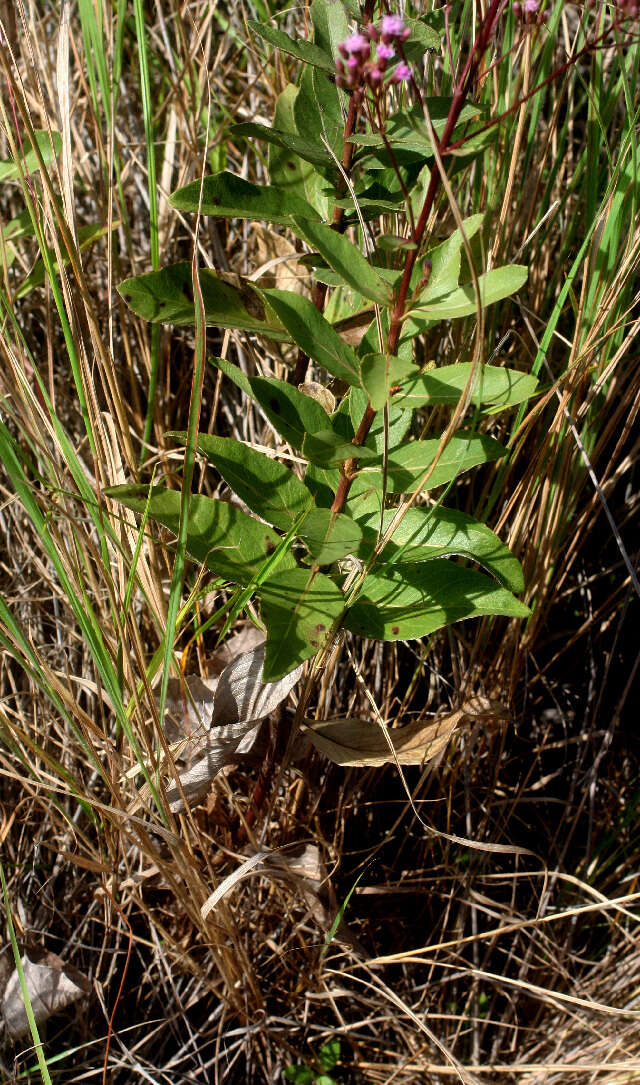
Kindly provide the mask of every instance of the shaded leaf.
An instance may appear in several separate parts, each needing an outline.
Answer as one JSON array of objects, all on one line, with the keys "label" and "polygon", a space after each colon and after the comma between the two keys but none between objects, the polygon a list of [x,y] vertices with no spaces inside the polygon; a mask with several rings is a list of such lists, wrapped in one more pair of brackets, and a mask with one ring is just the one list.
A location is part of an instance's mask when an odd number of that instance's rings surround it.
[{"label": "shaded leaf", "polygon": [[258,587],[262,617],[267,630],[267,648],[265,675],[269,680],[277,679],[294,667],[314,655],[324,646],[332,625],[344,610],[344,597],[335,583],[323,574],[295,568],[283,573],[278,572]]},{"label": "shaded leaf", "polygon": [[[24,155],[20,154],[19,162],[13,159],[0,161],[0,182],[12,181],[20,178],[21,172],[29,174],[39,171],[40,167],[37,153],[27,136],[23,140]],[[58,131],[38,130],[34,132],[36,145],[46,166],[59,155],[62,147],[62,139]]]},{"label": "shaded leaf", "polygon": [[[472,368],[471,363],[460,363],[430,370],[404,381],[400,390],[394,397],[394,403],[399,406],[412,409],[430,404],[453,404],[457,403],[469,380]],[[528,399],[535,393],[539,383],[534,376],[510,369],[493,366],[476,367],[471,390],[472,402],[504,407],[516,404]]]},{"label": "shaded leaf", "polygon": [[330,227],[294,216],[296,231],[312,248],[318,251],[328,264],[340,277],[341,281],[351,286],[364,296],[384,306],[390,306],[393,302],[393,291],[390,285],[380,273],[371,265],[358,248],[343,235],[338,233]]},{"label": "shaded leaf", "polygon": [[[495,460],[504,455],[505,449],[495,440],[485,435],[460,431],[451,437],[437,464],[426,481],[419,487],[423,490],[430,490],[450,481],[459,474],[477,465]],[[389,455],[387,473],[387,492],[392,493],[410,493],[416,490],[430,465],[434,462],[440,443],[439,437],[427,440],[411,442],[396,448]],[[380,468],[365,466],[360,473],[363,483],[368,483],[378,489],[382,489],[382,477]]]},{"label": "shaded leaf", "polygon": [[261,290],[261,294],[298,347],[314,361],[334,376],[351,384],[357,383],[359,379],[359,366],[357,357],[354,352],[308,298],[288,291],[273,289]]},{"label": "shaded leaf", "polygon": [[[504,586],[517,594],[524,589],[524,579],[521,565],[508,548],[489,527],[462,512],[438,507],[414,508],[408,510],[396,528],[393,536],[383,551],[379,560],[389,564],[421,562],[445,555],[459,555],[473,560],[497,577]],[[380,521],[379,511],[358,519],[365,538],[358,555],[366,561],[372,553],[377,540]],[[387,530],[397,510],[387,510],[383,517],[383,531]]]},{"label": "shaded leaf", "polygon": [[198,434],[196,447],[215,467],[233,491],[254,512],[269,523],[286,532],[301,513],[313,505],[313,496],[292,471],[275,460],[232,438],[223,438],[206,434]]},{"label": "shaded leaf", "polygon": [[483,574],[455,564],[445,559],[436,559],[422,564],[401,564],[368,574],[359,598],[345,616],[344,626],[357,634],[385,641],[416,639],[427,635],[442,627],[463,619],[485,615],[501,615],[522,618],[529,616],[530,610],[505,589],[496,587],[495,582]]},{"label": "shaded leaf", "polygon": [[[282,539],[268,526],[259,522],[229,503],[194,493],[190,500],[187,534],[187,553],[218,575],[241,584],[247,584],[261,571],[265,562]],[[152,488],[149,499],[149,488],[144,485],[126,485],[109,488],[106,493],[134,511],[143,513],[149,501],[149,517],[177,534],[180,514],[180,493],[160,486]],[[295,560],[287,553],[280,558],[284,567],[295,567]]]},{"label": "shaded leaf", "polygon": [[329,509],[315,508],[305,518],[298,533],[309,549],[310,558],[316,565],[328,565],[350,554],[355,554],[359,551],[362,541],[362,528],[348,516],[343,514],[332,515]]},{"label": "shaded leaf", "polygon": [[322,145],[318,146],[298,135],[268,127],[254,122],[242,122],[231,126],[230,131],[232,136],[249,140],[260,139],[267,143],[275,144],[292,152],[313,165],[324,167],[332,167],[334,163],[332,158]]},{"label": "shaded leaf", "polygon": [[[338,463],[354,455],[360,455],[360,450],[344,439],[342,435],[334,430],[331,420],[320,404],[292,386],[273,378],[252,377],[250,381],[253,395],[277,431],[294,449],[301,450],[308,460],[326,465]],[[372,452],[364,449],[364,456],[372,458]]]},{"label": "shaded leaf", "polygon": [[[226,170],[212,176],[206,177],[202,183],[202,213],[210,216],[246,218],[291,226],[293,215],[319,220],[317,212],[304,200],[290,192],[277,187],[256,185]],[[174,192],[169,201],[172,206],[180,210],[197,212],[199,207],[201,184],[199,179]]]},{"label": "shaded leaf", "polygon": [[290,55],[302,61],[306,64],[318,67],[332,73],[335,69],[335,62],[333,57],[329,56],[318,46],[303,39],[292,39],[288,34],[265,23],[251,19],[246,21],[250,29],[268,43]]},{"label": "shaded leaf", "polygon": [[[195,323],[191,263],[184,262],[125,280],[119,284],[118,291],[136,314],[151,322],[190,325]],[[264,304],[256,288],[238,276],[232,275],[227,278],[209,269],[200,269],[199,276],[205,311],[205,320],[208,325],[258,332],[277,340],[288,338],[281,327],[266,315]]]}]

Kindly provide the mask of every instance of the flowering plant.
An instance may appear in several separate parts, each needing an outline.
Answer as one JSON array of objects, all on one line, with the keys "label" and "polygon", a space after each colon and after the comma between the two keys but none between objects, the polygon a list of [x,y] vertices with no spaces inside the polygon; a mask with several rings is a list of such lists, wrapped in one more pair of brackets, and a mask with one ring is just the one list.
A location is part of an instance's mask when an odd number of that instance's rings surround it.
[{"label": "flowering plant", "polygon": [[[224,218],[257,220],[285,230],[296,239],[298,268],[314,274],[295,291],[182,263],[123,282],[119,291],[136,312],[152,321],[235,329],[261,348],[255,354],[272,358],[250,374],[227,359],[211,359],[279,440],[269,452],[220,434],[174,434],[208,462],[234,495],[232,501],[176,492],[165,485],[120,487],[112,492],[122,503],[185,536],[187,553],[235,589],[223,631],[240,609],[256,598],[267,639],[263,678],[272,682],[313,658],[312,676],[325,666],[338,639],[346,634],[389,641],[419,639],[452,622],[487,614],[526,617],[529,611],[516,597],[524,586],[520,564],[489,527],[444,502],[462,472],[505,455],[505,448],[477,425],[484,412],[510,408],[534,395],[537,383],[529,374],[484,363],[483,309],[521,289],[528,274],[523,266],[481,268],[483,215],[462,220],[451,200],[457,227],[443,240],[434,228],[441,193],[451,191],[446,172],[463,156],[471,163],[483,141],[466,140],[480,116],[471,92],[503,11],[504,0],[490,3],[450,98],[429,98],[420,86],[421,72],[443,45],[428,17],[407,21],[392,13],[374,19],[372,2],[360,13],[353,0],[312,0],[313,41],[295,39],[269,24],[249,23],[255,35],[301,62],[299,77],[278,98],[273,127],[247,121],[233,126],[233,138],[267,143],[270,184],[257,184],[225,171],[182,187],[171,199],[174,208]],[[425,364],[424,336],[440,323],[475,318],[475,348],[465,357],[444,365]],[[288,367],[286,379],[276,375],[277,354]]]}]

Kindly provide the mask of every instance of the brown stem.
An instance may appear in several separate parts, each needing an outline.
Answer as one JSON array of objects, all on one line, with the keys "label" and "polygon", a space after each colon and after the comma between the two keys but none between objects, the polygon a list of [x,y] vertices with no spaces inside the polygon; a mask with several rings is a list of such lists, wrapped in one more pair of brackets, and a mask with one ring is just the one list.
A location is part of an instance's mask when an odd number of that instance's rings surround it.
[{"label": "brown stem", "polygon": [[[488,45],[498,17],[507,0],[493,0],[475,41],[455,90],[441,139],[436,141],[441,156],[447,145],[460,116],[479,66]],[[440,181],[440,174],[437,160],[432,166],[429,185],[421,212],[414,233],[415,248],[407,253],[402,278],[392,313],[386,347],[386,353],[393,356],[396,352],[404,316],[404,311],[413,271],[427,224],[434,204]],[[344,463],[341,478],[332,507],[334,514],[343,511],[357,468],[357,458],[351,458]],[[367,437],[376,414],[372,407],[368,404],[353,442],[357,445],[362,445]]]}]

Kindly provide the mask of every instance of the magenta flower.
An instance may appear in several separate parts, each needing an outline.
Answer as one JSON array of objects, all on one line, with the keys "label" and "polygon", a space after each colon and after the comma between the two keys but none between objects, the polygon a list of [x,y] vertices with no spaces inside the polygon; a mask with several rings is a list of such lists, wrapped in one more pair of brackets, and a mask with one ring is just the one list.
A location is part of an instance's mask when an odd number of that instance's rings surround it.
[{"label": "magenta flower", "polygon": [[370,44],[369,40],[359,33],[355,33],[346,38],[344,42],[340,43],[339,49],[343,56],[362,53],[368,57],[370,50]]},{"label": "magenta flower", "polygon": [[396,83],[402,82],[410,80],[412,75],[410,67],[405,63],[401,63],[396,67],[391,80]]},{"label": "magenta flower", "polygon": [[377,46],[377,58],[386,61],[390,60],[394,55],[394,51],[393,47],[384,43],[382,43]]},{"label": "magenta flower", "polygon": [[402,36],[406,30],[405,25],[401,17],[397,15],[386,15],[382,17],[381,30],[383,40],[387,45],[394,39]]}]

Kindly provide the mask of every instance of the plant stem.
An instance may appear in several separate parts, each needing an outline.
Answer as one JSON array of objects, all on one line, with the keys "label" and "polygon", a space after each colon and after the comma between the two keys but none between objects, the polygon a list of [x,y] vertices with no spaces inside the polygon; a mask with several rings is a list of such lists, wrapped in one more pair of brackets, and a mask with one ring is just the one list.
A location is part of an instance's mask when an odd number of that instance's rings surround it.
[{"label": "plant stem", "polygon": [[[450,138],[462,112],[481,61],[487,48],[498,18],[504,8],[506,0],[493,0],[485,17],[455,89],[442,137],[438,141],[432,128],[432,136],[437,145],[440,157],[446,153]],[[402,278],[391,317],[386,349],[387,355],[395,355],[404,318],[404,311],[413,271],[427,224],[433,208],[441,179],[438,164],[435,160],[431,170],[429,185],[413,237],[416,247],[407,253]],[[357,468],[358,458],[351,458],[342,465],[342,475],[332,507],[334,514],[343,511]],[[367,437],[376,414],[369,402],[365,411],[353,441],[354,445],[362,445]]]}]

